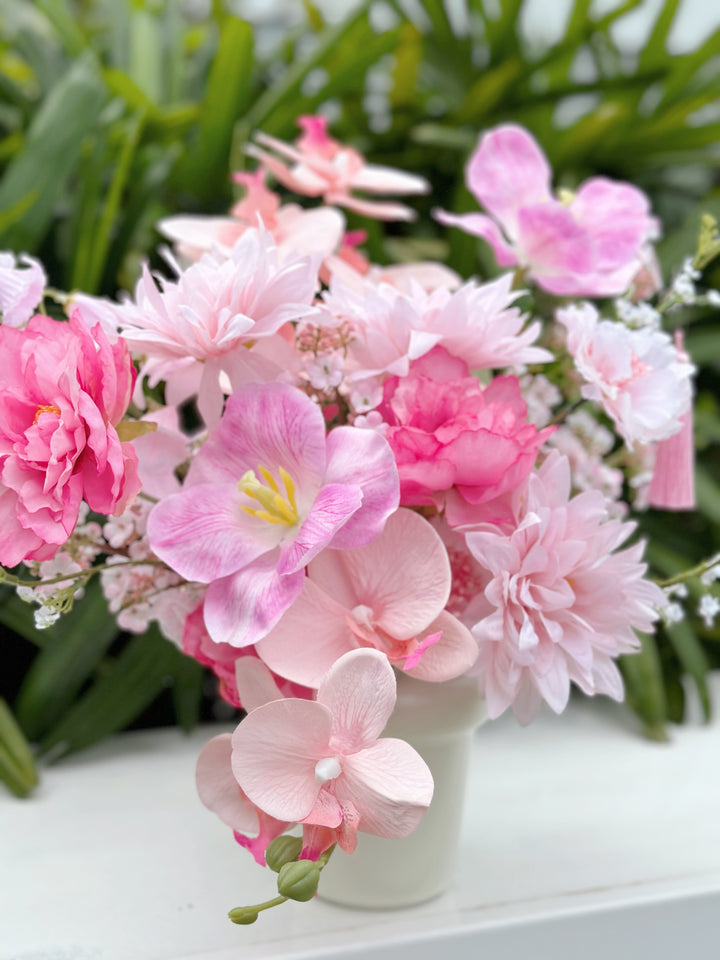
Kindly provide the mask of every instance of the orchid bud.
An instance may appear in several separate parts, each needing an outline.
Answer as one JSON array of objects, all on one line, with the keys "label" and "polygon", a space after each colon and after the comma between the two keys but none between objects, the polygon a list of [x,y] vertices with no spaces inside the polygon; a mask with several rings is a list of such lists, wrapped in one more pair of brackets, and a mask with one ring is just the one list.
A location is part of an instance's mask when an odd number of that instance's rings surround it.
[{"label": "orchid bud", "polygon": [[258,918],[258,911],[253,907],[238,907],[229,911],[228,916],[233,923],[247,925],[254,923]]},{"label": "orchid bud", "polygon": [[311,900],[317,891],[320,874],[319,866],[314,862],[309,860],[301,860],[287,863],[280,869],[278,879],[278,891],[280,895],[293,900],[304,902]]},{"label": "orchid bud", "polygon": [[274,872],[279,873],[282,867],[287,863],[296,861],[302,848],[302,838],[284,835],[276,838],[268,845],[265,851],[265,858],[267,866]]}]

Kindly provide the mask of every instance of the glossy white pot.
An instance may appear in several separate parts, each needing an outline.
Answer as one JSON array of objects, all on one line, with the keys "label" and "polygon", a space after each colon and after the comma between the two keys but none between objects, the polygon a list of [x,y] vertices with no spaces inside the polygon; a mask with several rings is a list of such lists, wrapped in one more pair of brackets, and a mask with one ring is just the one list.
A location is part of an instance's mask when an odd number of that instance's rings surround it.
[{"label": "glossy white pot", "polygon": [[400,674],[398,678],[398,699],[394,713],[383,735],[407,740],[422,756],[431,770],[434,781],[433,800],[418,829],[408,837],[388,840],[359,832],[356,851],[348,856],[337,848],[323,873],[319,894],[326,901],[363,908],[395,908],[421,903],[443,893],[451,883],[458,848],[467,774],[474,731],[487,718],[484,703],[478,696],[476,681],[466,677],[441,684],[425,683]]}]

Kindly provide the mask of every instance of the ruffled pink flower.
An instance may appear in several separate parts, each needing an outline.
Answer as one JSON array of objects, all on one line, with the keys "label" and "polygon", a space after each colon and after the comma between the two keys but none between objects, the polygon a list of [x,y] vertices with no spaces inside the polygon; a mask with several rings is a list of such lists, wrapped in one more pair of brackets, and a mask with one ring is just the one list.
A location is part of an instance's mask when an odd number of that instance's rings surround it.
[{"label": "ruffled pink flower", "polygon": [[384,384],[384,398],[377,410],[388,425],[385,436],[395,456],[400,477],[401,501],[404,505],[433,505],[444,510],[451,526],[467,525],[484,519],[498,521],[506,510],[499,500],[524,482],[533,467],[539,448],[554,429],[549,427],[539,431],[528,420],[517,377],[495,377],[484,390],[462,360],[451,356],[443,347],[436,347],[411,365],[408,377],[392,377]]},{"label": "ruffled pink flower", "polygon": [[356,830],[387,838],[403,837],[415,830],[431,801],[433,789],[432,777],[424,761],[405,741],[390,738],[378,739],[389,719],[396,701],[396,679],[385,655],[376,650],[362,649],[345,654],[331,668],[319,686],[316,701],[285,699],[271,701],[251,711],[234,732],[232,742],[232,769],[238,784],[250,801],[274,819],[299,822],[337,831],[338,842],[348,853],[354,849]]},{"label": "ruffled pink flower", "polygon": [[227,380],[233,387],[250,380],[274,379],[282,372],[284,364],[264,355],[263,348],[271,337],[279,349],[285,342],[275,336],[285,323],[314,313],[312,302],[318,283],[315,258],[292,256],[281,262],[270,237],[255,230],[245,232],[227,256],[217,252],[208,254],[181,274],[176,282],[163,281],[160,290],[146,266],[136,289],[134,301],[113,308],[123,338],[143,360],[140,373],[149,378],[150,386],[166,379],[166,401],[175,406],[197,393],[199,409],[207,425],[214,425],[220,417]]},{"label": "ruffled pink flower", "polygon": [[303,195],[323,198],[325,203],[344,207],[362,215],[384,220],[408,220],[414,217],[413,211],[401,204],[367,200],[354,195],[351,191],[359,190],[374,194],[419,194],[427,192],[429,185],[424,178],[385,166],[370,164],[355,150],[342,145],[327,135],[327,120],[320,116],[300,116],[296,122],[303,132],[293,146],[261,132],[254,137],[261,146],[249,145],[246,149],[247,153],[259,160],[285,187]]},{"label": "ruffled pink flower", "polygon": [[658,586],[643,578],[647,568],[642,561],[643,543],[619,550],[634,530],[634,524],[608,518],[607,502],[598,491],[589,491],[570,498],[570,469],[567,459],[553,452],[538,471],[531,474],[526,491],[514,496],[515,527],[509,533],[496,527],[465,533],[466,543],[483,575],[482,590],[473,603],[474,635],[481,648],[475,669],[492,719],[511,706],[522,723],[530,722],[544,699],[557,714],[566,707],[572,681],[588,695],[601,693],[621,701],[623,694],[622,678],[612,658],[637,649],[639,642],[634,630],[651,631],[665,597]]},{"label": "ruffled pink flower", "polygon": [[398,504],[398,482],[392,454],[384,439],[372,431],[338,426],[327,435],[321,409],[300,391],[281,382],[243,386],[230,397],[219,425],[201,448],[191,466],[182,491],[156,504],[148,520],[148,534],[153,551],[184,578],[209,584],[205,602],[205,621],[212,639],[242,647],[256,642],[270,630],[303,588],[305,566],[324,548],[345,549],[364,546],[377,536]]},{"label": "ruffled pink flower", "polygon": [[555,317],[567,329],[567,346],[576,367],[585,382],[581,390],[582,396],[598,403],[611,418],[628,445],[667,439],[681,429],[682,417],[689,411],[692,396],[691,379],[694,369],[685,356],[680,355],[668,334],[646,327],[632,330],[621,323],[600,319],[596,308],[587,302],[558,310]]},{"label": "ruffled pink flower", "polygon": [[485,239],[491,246],[500,265],[526,268],[542,289],[561,296],[616,296],[627,290],[636,274],[647,265],[647,242],[658,233],[658,222],[651,216],[647,197],[632,185],[600,177],[592,178],[581,184],[577,192],[558,199],[551,192],[551,170],[543,153],[528,132],[519,126],[508,124],[493,129],[483,136],[467,167],[466,179],[469,190],[490,215],[475,213],[459,215],[438,211],[435,216],[441,222]]},{"label": "ruffled pink flower", "polygon": [[0,351],[4,359],[0,380],[0,563],[11,568],[25,559],[48,560],[73,532],[83,498],[93,511],[104,514],[119,513],[139,489],[136,471],[137,459],[131,443],[120,443],[116,429],[127,408],[136,376],[127,348],[122,344],[110,345],[99,326],[90,333],[76,312],[67,324],[38,314],[23,330],[0,325]]},{"label": "ruffled pink flower", "polygon": [[21,327],[31,318],[42,299],[47,282],[46,275],[40,262],[26,254],[22,254],[18,257],[9,252],[0,252],[0,312],[3,325]]},{"label": "ruffled pink flower", "polygon": [[239,238],[249,229],[257,229],[260,223],[275,241],[281,259],[291,254],[329,256],[340,246],[345,225],[344,216],[337,210],[327,207],[307,211],[296,204],[280,205],[280,197],[264,185],[264,172],[260,170],[254,173],[238,172],[232,178],[246,188],[246,196],[234,205],[229,216],[178,215],[162,219],[156,225],[159,232],[175,243],[178,255],[191,262],[197,262],[206,253],[216,249],[228,256]]},{"label": "ruffled pink flower", "polygon": [[[450,591],[451,579],[449,563],[441,539],[425,519],[413,511],[400,509],[389,518],[381,535],[369,545],[353,550],[321,554],[310,563],[302,592],[270,633],[258,643],[258,654],[276,673],[309,686],[315,686],[338,658],[353,648],[370,647],[383,651],[392,664],[423,680],[441,682],[466,673],[477,657],[477,645],[467,629],[444,610]],[[312,644],[302,640],[311,635]]]}]

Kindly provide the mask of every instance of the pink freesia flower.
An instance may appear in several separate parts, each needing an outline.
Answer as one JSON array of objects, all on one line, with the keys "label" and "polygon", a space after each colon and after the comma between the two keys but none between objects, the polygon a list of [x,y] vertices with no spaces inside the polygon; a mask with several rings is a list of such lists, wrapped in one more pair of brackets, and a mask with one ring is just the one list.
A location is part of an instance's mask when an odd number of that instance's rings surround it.
[{"label": "pink freesia flower", "polygon": [[[467,672],[477,657],[477,645],[467,629],[444,610],[450,591],[451,576],[447,555],[439,536],[425,519],[413,511],[400,509],[389,518],[381,535],[367,546],[331,554],[324,552],[310,563],[302,592],[273,629],[258,645],[258,654],[276,673],[309,686],[317,686],[323,675],[342,654],[357,647],[373,647],[385,653],[391,663],[422,680],[445,681]],[[313,636],[312,645],[301,640],[305,635]]]},{"label": "pink freesia flower", "polygon": [[623,697],[622,678],[612,658],[637,649],[639,642],[633,630],[650,631],[664,601],[662,590],[644,577],[646,566],[641,560],[644,543],[618,550],[634,530],[634,524],[608,518],[607,503],[598,491],[587,491],[570,499],[570,469],[567,459],[554,452],[530,477],[526,491],[513,497],[515,527],[510,531],[491,528],[465,533],[466,543],[482,573],[482,591],[473,602],[474,634],[481,648],[475,670],[492,719],[511,706],[522,723],[530,722],[544,699],[557,714],[566,707],[571,681],[589,695],[602,693],[619,700]]},{"label": "pink freesia flower", "polygon": [[201,448],[189,470],[183,491],[156,504],[148,520],[149,541],[156,554],[185,578],[209,584],[205,602],[205,621],[212,639],[242,647],[256,642],[271,629],[302,589],[306,564],[325,548],[345,549],[363,546],[376,537],[398,504],[398,481],[391,451],[382,437],[373,432],[341,426],[326,435],[321,409],[297,389],[278,382],[243,386],[230,397],[219,425]]},{"label": "pink freesia flower", "polygon": [[412,363],[407,378],[393,377],[385,382],[383,400],[377,410],[388,425],[385,436],[395,455],[400,477],[401,503],[408,505],[433,505],[444,510],[451,526],[463,526],[486,519],[497,521],[505,510],[499,499],[524,482],[533,466],[539,449],[553,429],[549,427],[539,431],[528,420],[517,377],[495,377],[484,390],[470,373],[466,363],[440,347],[435,347],[428,354]]},{"label": "pink freesia flower", "polygon": [[567,329],[567,346],[576,367],[585,382],[581,390],[582,396],[599,403],[614,422],[619,432],[630,446],[635,442],[648,442],[666,439],[680,430],[682,418],[691,406],[691,378],[695,368],[679,353],[667,333],[646,327],[632,330],[621,323],[600,319],[596,308],[587,302],[557,310],[556,318]]},{"label": "pink freesia flower", "polygon": [[159,232],[175,243],[178,255],[191,262],[196,262],[206,253],[216,249],[228,255],[239,238],[249,229],[257,229],[260,224],[274,240],[281,259],[290,254],[329,256],[340,246],[345,225],[344,216],[337,210],[327,207],[307,211],[296,204],[281,205],[279,196],[264,185],[264,172],[260,170],[254,173],[236,172],[232,178],[246,188],[246,196],[233,206],[229,217],[216,217],[196,215],[181,215],[162,219],[156,225]]},{"label": "pink freesia flower", "polygon": [[143,357],[140,374],[149,378],[150,386],[166,379],[166,402],[175,405],[197,393],[199,409],[208,426],[215,425],[221,413],[226,382],[233,387],[249,380],[275,379],[285,366],[263,355],[262,347],[270,337],[281,346],[285,343],[275,335],[286,322],[314,313],[312,302],[318,283],[316,261],[310,257],[288,256],[282,263],[268,234],[247,230],[226,256],[218,252],[207,254],[181,274],[176,282],[162,281],[160,290],[146,267],[135,291],[135,300],[113,308],[123,338],[136,354]]},{"label": "pink freesia flower", "polygon": [[408,220],[414,217],[413,211],[401,204],[366,200],[353,195],[352,190],[360,190],[375,194],[416,194],[428,192],[429,186],[424,178],[384,166],[370,164],[354,149],[343,146],[327,134],[327,120],[320,116],[300,116],[297,122],[303,134],[291,145],[261,132],[254,136],[260,147],[250,144],[245,150],[261,162],[285,187],[303,195],[323,198],[325,203],[347,208],[359,214],[384,220]]},{"label": "pink freesia flower", "polygon": [[510,124],[495,128],[484,135],[468,164],[466,178],[468,188],[489,215],[476,213],[457,215],[440,211],[435,214],[441,222],[485,239],[492,247],[499,265],[526,268],[542,289],[561,296],[616,296],[627,290],[635,276],[648,262],[647,242],[658,233],[658,223],[650,214],[648,200],[642,192],[630,184],[597,177],[583,182],[575,194],[565,193],[560,200],[551,194],[551,171],[546,158],[533,138],[521,127]]},{"label": "pink freesia flower", "polygon": [[250,712],[234,732],[232,742],[232,770],[240,787],[253,804],[272,817],[336,830],[339,844],[349,853],[354,849],[356,830],[387,838],[406,836],[416,828],[431,800],[433,789],[432,777],[424,761],[405,741],[388,738],[378,740],[396,704],[395,676],[385,655],[376,650],[362,649],[346,653],[330,669],[318,688],[317,701],[283,699],[271,701]]},{"label": "pink freesia flower", "polygon": [[136,375],[127,348],[122,344],[110,345],[98,325],[90,334],[76,312],[67,324],[38,314],[22,330],[0,325],[0,351],[4,359],[0,381],[0,563],[11,568],[25,559],[48,560],[73,532],[83,498],[94,512],[105,514],[119,513],[139,489],[136,471],[137,460],[132,445],[119,440],[116,427],[127,409]]},{"label": "pink freesia flower", "polygon": [[26,254],[16,257],[12,252],[0,252],[0,313],[3,324],[12,327],[22,327],[31,317],[42,299],[47,282],[44,270],[40,262]]}]

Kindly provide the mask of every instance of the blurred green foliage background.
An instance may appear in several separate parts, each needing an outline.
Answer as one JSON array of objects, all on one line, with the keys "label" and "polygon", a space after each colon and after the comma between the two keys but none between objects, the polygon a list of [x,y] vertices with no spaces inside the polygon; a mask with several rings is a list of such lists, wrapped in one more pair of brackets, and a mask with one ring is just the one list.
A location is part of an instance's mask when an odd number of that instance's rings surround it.
[{"label": "blurred green foliage background", "polygon": [[[463,184],[463,165],[482,128],[511,119],[527,126],[545,148],[560,184],[570,187],[593,172],[633,181],[647,191],[666,228],[659,252],[665,275],[693,250],[703,210],[720,216],[720,29],[715,29],[682,54],[667,48],[682,1],[656,4],[627,0],[598,11],[590,0],[571,2],[560,38],[550,43],[522,28],[526,0],[381,1],[339,4],[344,19],[329,24],[310,0],[270,4],[277,20],[253,27],[242,0],[0,0],[0,247],[39,256],[55,287],[108,295],[133,287],[142,260],[155,256],[157,219],[172,212],[225,212],[234,197],[229,174],[245,165],[243,145],[254,129],[292,140],[296,115],[321,111],[330,116],[333,135],[356,146],[372,160],[423,173],[433,185],[433,195],[418,202],[419,225],[392,226],[385,237],[377,224],[350,220],[367,230],[373,260],[444,258],[465,276],[493,273],[492,261],[474,238],[438,227],[428,215],[434,204],[463,211],[475,207]],[[32,611],[5,588],[0,613],[8,635],[3,644],[3,688],[27,737],[50,759],[78,749],[130,723],[175,721],[190,728],[202,713],[203,672],[158,635],[120,637],[95,585],[70,615],[42,634],[32,626]],[[673,314],[673,322],[690,327],[685,342],[699,368],[696,425],[699,509],[679,523],[653,511],[638,518],[655,540],[649,557],[658,576],[669,576],[720,549],[720,390],[720,318],[717,311],[693,309]],[[692,618],[646,642],[642,654],[624,662],[629,701],[651,737],[663,739],[667,722],[683,720],[686,691],[693,687],[709,717],[708,670],[720,665],[720,633]],[[617,29],[644,8],[647,15],[635,51],[619,45]],[[720,272],[711,265],[703,282],[720,287]]]}]

